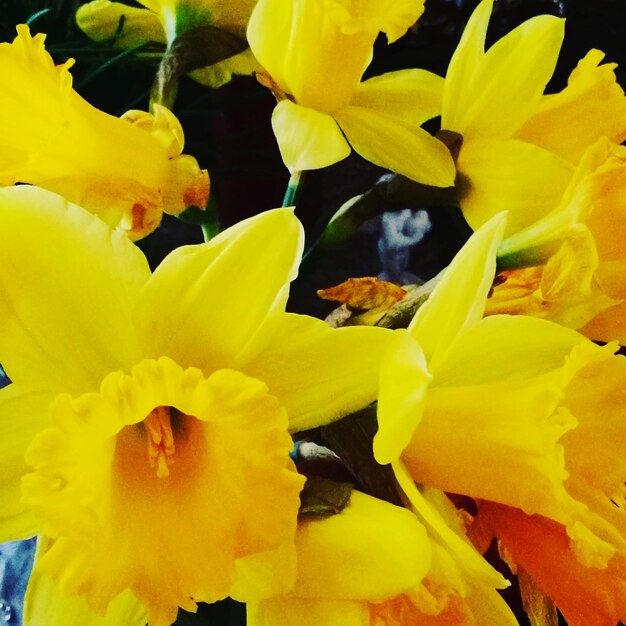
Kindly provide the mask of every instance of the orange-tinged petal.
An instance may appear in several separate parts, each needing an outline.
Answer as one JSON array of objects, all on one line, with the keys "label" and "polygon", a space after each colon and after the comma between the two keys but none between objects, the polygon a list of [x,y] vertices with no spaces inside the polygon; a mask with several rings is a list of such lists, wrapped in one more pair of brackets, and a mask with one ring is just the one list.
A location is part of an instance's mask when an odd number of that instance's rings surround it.
[{"label": "orange-tinged petal", "polygon": [[4,269],[0,285],[0,358],[12,380],[35,388],[79,393],[96,389],[104,376],[113,369],[128,368],[139,360],[139,348],[130,315],[140,289],[150,276],[144,255],[122,235],[111,231],[105,224],[79,207],[72,205],[53,193],[28,186],[0,189],[0,230],[4,239],[0,251],[0,264]]},{"label": "orange-tinged petal", "polygon": [[134,317],[148,355],[155,357],[168,355],[184,366],[193,365],[208,373],[218,368],[231,365],[236,357],[254,337],[261,324],[271,313],[284,310],[289,282],[295,275],[302,248],[302,228],[291,209],[276,209],[248,219],[224,231],[208,243],[178,248],[161,263],[140,294]]},{"label": "orange-tinged petal", "polygon": [[408,123],[400,117],[394,117],[380,111],[362,106],[354,106],[350,105],[336,112],[334,116],[354,150],[373,163],[425,184],[441,187],[451,186],[454,182],[455,171],[453,162],[449,152],[445,145],[414,123]]},{"label": "orange-tinged petal", "polygon": [[334,119],[326,113],[322,112],[296,104],[288,100],[282,100],[275,108],[272,115],[272,126],[277,139],[283,160],[290,171],[317,169],[331,165],[347,157],[350,153],[350,148]]},{"label": "orange-tinged petal", "polygon": [[604,626],[613,625],[626,619],[626,559],[622,556],[613,557],[605,568],[585,567],[576,558],[571,548],[571,544],[564,527],[551,520],[535,515],[530,516],[517,509],[490,503],[482,503],[476,523],[486,527],[501,540],[510,558],[527,572],[541,589],[552,598],[570,626]]},{"label": "orange-tinged petal", "polygon": [[626,136],[626,100],[623,90],[616,81],[615,73],[616,63],[600,64],[605,54],[598,50],[591,50],[579,63],[569,78],[567,87],[557,94],[547,95],[540,100],[534,113],[518,131],[516,137],[544,148],[559,155],[573,163],[577,163],[586,149],[598,139],[605,136],[620,144]]},{"label": "orange-tinged petal", "polygon": [[345,626],[371,626],[369,610],[367,604],[360,601],[340,600],[321,598],[309,599],[286,597],[278,597],[256,604],[248,604],[246,622],[248,626],[319,626],[323,624],[329,624]]}]

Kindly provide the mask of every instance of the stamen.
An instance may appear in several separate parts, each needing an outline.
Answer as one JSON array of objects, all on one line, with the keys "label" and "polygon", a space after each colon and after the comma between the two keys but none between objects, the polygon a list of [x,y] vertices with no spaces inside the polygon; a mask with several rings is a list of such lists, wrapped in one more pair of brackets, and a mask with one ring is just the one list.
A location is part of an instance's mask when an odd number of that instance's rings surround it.
[{"label": "stamen", "polygon": [[151,467],[156,469],[156,473],[157,477],[162,478],[169,476],[169,469],[174,461],[173,456],[175,453],[175,442],[171,423],[170,408],[165,406],[156,407],[145,419],[144,423],[146,430],[149,460]]}]

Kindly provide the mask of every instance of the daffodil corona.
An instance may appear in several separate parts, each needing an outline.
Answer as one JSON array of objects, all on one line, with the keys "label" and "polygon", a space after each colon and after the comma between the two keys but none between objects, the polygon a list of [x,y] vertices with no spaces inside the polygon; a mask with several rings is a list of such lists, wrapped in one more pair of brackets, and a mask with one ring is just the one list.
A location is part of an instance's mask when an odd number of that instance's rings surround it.
[{"label": "daffodil corona", "polygon": [[97,214],[109,224],[126,232],[134,239],[143,237],[159,225],[163,211],[176,215],[192,205],[204,208],[208,199],[209,185],[207,172],[200,169],[194,157],[181,154],[184,141],[182,129],[174,115],[165,108],[156,106],[154,115],[133,110],[118,119],[91,106],[72,89],[72,78],[69,72],[72,61],[56,67],[44,47],[44,35],[31,37],[28,27],[21,25],[14,43],[0,43],[0,84],[5,86],[0,96],[0,184],[32,183],[56,192]]},{"label": "daffodil corona", "polygon": [[[3,506],[0,529],[3,541],[40,533],[44,538],[30,586],[26,623],[61,626],[69,622],[85,624],[144,624],[146,609],[151,626],[166,626],[174,621],[179,606],[193,611],[196,601],[212,602],[230,595],[242,601],[275,593],[291,583],[295,574],[293,542],[302,481],[289,458],[291,432],[331,421],[374,400],[379,359],[390,333],[380,328],[332,329],[317,319],[283,313],[288,289],[302,250],[301,227],[289,208],[270,211],[232,227],[207,244],[178,248],[151,275],[141,251],[90,214],[48,191],[22,186],[0,190],[0,226],[5,238],[0,252],[2,271],[0,307],[0,358],[14,384],[0,391],[2,441]],[[281,570],[268,580],[263,563],[279,550]],[[19,476],[23,476],[23,499],[19,498]]]},{"label": "daffodil corona", "polygon": [[440,77],[422,70],[406,70],[384,74],[361,83],[361,78],[371,59],[373,44],[380,31],[386,33],[390,43],[396,40],[422,15],[424,2],[420,0],[399,0],[354,2],[350,0],[260,0],[254,8],[248,28],[248,39],[252,50],[268,75],[261,79],[274,91],[279,101],[273,113],[272,124],[285,164],[292,171],[322,168],[342,160],[350,154],[350,147],[370,161],[424,183],[444,187],[453,185],[454,166],[446,147],[419,127],[423,122],[440,114],[443,82]]}]

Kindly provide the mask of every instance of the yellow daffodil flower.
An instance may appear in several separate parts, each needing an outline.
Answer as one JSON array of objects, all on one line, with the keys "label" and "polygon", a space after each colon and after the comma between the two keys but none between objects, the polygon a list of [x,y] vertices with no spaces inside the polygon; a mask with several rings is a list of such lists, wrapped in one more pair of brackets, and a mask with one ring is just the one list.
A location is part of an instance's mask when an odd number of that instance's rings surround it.
[{"label": "yellow daffodil flower", "polygon": [[180,123],[166,108],[156,106],[154,115],[131,110],[119,120],[91,106],[72,89],[72,78],[69,72],[72,61],[56,67],[44,47],[44,35],[31,36],[27,26],[21,25],[14,43],[0,43],[0,81],[5,87],[0,95],[0,184],[31,183],[59,193],[96,214],[111,225],[125,231],[133,240],[145,236],[157,227],[164,211],[176,215],[192,205],[204,208],[208,199],[209,185],[207,172],[200,169],[194,157],[181,154],[184,140]]},{"label": "yellow daffodil flower", "polygon": [[253,11],[248,28],[248,39],[255,56],[269,75],[264,78],[279,100],[272,117],[272,124],[284,162],[291,172],[326,167],[349,156],[350,146],[369,161],[424,183],[443,187],[453,185],[454,165],[444,145],[419,127],[423,122],[440,114],[443,82],[440,77],[422,70],[405,70],[388,73],[360,83],[361,78],[371,59],[373,44],[379,32],[385,32],[390,43],[396,40],[422,15],[424,2],[420,0],[363,1],[333,0],[322,2],[315,0],[260,0]]},{"label": "yellow daffodil flower", "polygon": [[540,316],[577,329],[592,339],[606,342],[614,340],[626,344],[626,254],[624,250],[626,205],[622,191],[626,186],[626,148],[603,138],[590,147],[583,156],[574,176],[557,207],[536,223],[504,240],[498,251],[501,264],[528,265],[528,267],[504,272],[487,302],[486,313],[520,313]]},{"label": "yellow daffodil flower", "polygon": [[442,128],[461,134],[463,139],[457,161],[460,202],[467,221],[475,229],[501,210],[509,210],[508,235],[535,222],[558,204],[584,151],[603,135],[619,143],[626,137],[626,97],[615,79],[615,64],[600,64],[605,54],[597,50],[590,51],[571,74],[567,87],[557,94],[542,95],[554,70],[563,38],[564,21],[549,15],[537,16],[525,22],[494,44],[485,52],[485,37],[494,0],[483,0],[473,13],[450,63],[445,82],[442,111]]},{"label": "yellow daffodil flower", "polygon": [[[79,7],[76,13],[76,23],[86,35],[96,41],[112,41],[117,48],[132,48],[148,42],[164,43],[170,46],[183,34],[192,30],[208,26],[218,29],[227,37],[231,36],[240,39],[245,50],[227,56],[222,60],[190,72],[191,77],[203,84],[213,87],[217,87],[229,81],[233,74],[249,74],[260,68],[246,44],[246,28],[255,0],[139,0],[144,9],[109,0],[93,0]],[[215,42],[218,33],[214,32],[213,42],[217,47],[227,42]]]},{"label": "yellow daffodil flower", "polygon": [[547,321],[529,317],[499,315],[483,318],[484,305],[495,274],[496,252],[506,224],[499,214],[477,231],[454,260],[426,304],[417,313],[407,332],[394,334],[396,345],[382,363],[379,402],[379,429],[374,442],[374,452],[379,463],[393,463],[399,476],[405,470],[419,483],[450,492],[514,507],[530,515],[540,515],[558,524],[569,537],[571,552],[583,568],[600,569],[611,567],[626,556],[626,514],[622,507],[626,480],[624,409],[622,394],[626,372],[625,357],[614,356],[615,345],[598,347],[578,333]]},{"label": "yellow daffodil flower", "polygon": [[[248,626],[317,626],[321,624],[349,626],[406,626],[463,623],[511,625],[517,623],[503,601],[494,590],[493,596],[468,593],[466,599],[459,596],[447,598],[446,608],[442,609],[433,602],[440,589],[432,573],[440,571],[442,588],[449,589],[452,584],[450,573],[455,571],[453,563],[445,560],[446,551],[430,538],[424,527],[410,511],[353,491],[349,505],[340,513],[329,518],[300,521],[296,534],[296,547],[298,558],[298,572],[295,586],[286,594],[248,605]],[[461,622],[460,615],[467,619]]]},{"label": "yellow daffodil flower", "polygon": [[[302,227],[289,208],[270,211],[240,223],[205,244],[176,249],[151,274],[143,254],[122,235],[109,230],[100,220],[55,194],[34,187],[21,186],[0,190],[0,268],[0,361],[14,383],[0,391],[2,442],[0,457],[2,500],[0,541],[40,534],[50,538],[39,556],[29,600],[29,624],[143,624],[138,603],[146,609],[151,626],[166,626],[174,621],[179,606],[192,611],[196,602],[212,602],[230,595],[242,601],[284,588],[295,576],[293,542],[302,480],[288,457],[292,444],[289,432],[329,422],[370,403],[376,396],[379,361],[391,332],[372,328],[332,329],[320,320],[284,312],[289,281],[294,277],[302,250]],[[248,574],[275,550],[281,550],[282,571],[272,580]],[[138,615],[137,621],[116,621],[108,613]],[[88,608],[106,615],[87,620]]]}]

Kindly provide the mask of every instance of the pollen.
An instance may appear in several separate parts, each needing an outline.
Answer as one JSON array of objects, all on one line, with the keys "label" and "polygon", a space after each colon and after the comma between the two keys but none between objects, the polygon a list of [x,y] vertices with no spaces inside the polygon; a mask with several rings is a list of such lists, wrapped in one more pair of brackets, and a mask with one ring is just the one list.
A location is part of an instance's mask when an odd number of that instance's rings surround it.
[{"label": "pollen", "polygon": [[145,419],[143,422],[145,428],[149,461],[150,465],[155,471],[157,477],[162,478],[168,477],[170,473],[170,468],[174,461],[175,447],[175,443],[170,411],[170,407],[160,406],[154,409]]}]

